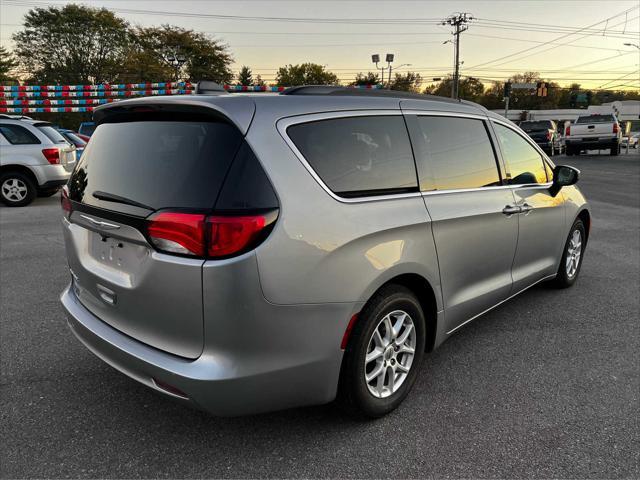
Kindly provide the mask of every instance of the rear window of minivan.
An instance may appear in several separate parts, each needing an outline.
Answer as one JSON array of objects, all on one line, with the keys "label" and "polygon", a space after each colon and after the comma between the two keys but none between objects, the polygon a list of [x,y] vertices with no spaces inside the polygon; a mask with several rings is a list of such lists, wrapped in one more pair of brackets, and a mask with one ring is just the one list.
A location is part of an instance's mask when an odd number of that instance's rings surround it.
[{"label": "rear window of minivan", "polygon": [[[69,197],[75,201],[124,213],[145,215],[143,206],[148,210],[156,210],[165,208],[212,209],[230,165],[242,142],[242,135],[236,127],[225,121],[165,121],[151,120],[102,124],[97,127],[80,161],[69,182]],[[109,201],[104,198],[126,200],[126,202]]]},{"label": "rear window of minivan", "polygon": [[402,116],[383,115],[373,116],[343,117],[293,125],[287,129],[287,133],[306,161],[332,192],[343,197],[362,197],[374,195],[404,193],[418,190],[416,171],[408,133]]}]

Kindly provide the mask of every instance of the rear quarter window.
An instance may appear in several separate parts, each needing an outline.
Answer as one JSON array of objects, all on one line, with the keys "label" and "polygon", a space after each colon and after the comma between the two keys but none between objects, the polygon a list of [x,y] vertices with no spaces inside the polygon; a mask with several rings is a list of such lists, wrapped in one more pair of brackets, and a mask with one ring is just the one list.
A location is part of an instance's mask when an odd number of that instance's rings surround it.
[{"label": "rear quarter window", "polygon": [[69,143],[62,135],[60,132],[50,125],[36,125],[36,128],[41,132],[54,143]]},{"label": "rear quarter window", "polygon": [[348,198],[418,191],[416,171],[407,129],[401,115],[343,117],[293,125],[287,129],[287,134],[310,166],[330,190],[340,196]]}]

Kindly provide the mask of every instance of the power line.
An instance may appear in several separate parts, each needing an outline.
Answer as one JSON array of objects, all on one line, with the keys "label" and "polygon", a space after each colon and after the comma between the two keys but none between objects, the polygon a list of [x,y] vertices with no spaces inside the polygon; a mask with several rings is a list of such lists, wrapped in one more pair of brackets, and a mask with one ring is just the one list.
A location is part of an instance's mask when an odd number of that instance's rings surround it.
[{"label": "power line", "polygon": [[[552,39],[540,45],[527,48],[514,53],[503,56],[493,60],[474,65],[471,67],[478,67],[483,66],[497,62],[505,59],[514,57],[522,54],[539,48],[542,46],[551,44],[568,37],[574,35],[579,32],[573,33],[568,33]],[[602,23],[607,22],[612,19],[628,13],[629,12],[635,10],[640,7],[632,7],[618,14],[583,28],[582,30],[591,28]],[[552,48],[557,48],[557,46],[553,46]],[[535,52],[538,53],[543,53],[541,52]],[[546,51],[551,49],[547,49]]]},{"label": "power line", "polygon": [[640,76],[640,70],[638,71],[629,73],[617,78],[618,79],[613,80],[599,86],[598,88],[601,88],[611,83],[613,83],[616,81],[621,80],[631,75],[635,74]]}]

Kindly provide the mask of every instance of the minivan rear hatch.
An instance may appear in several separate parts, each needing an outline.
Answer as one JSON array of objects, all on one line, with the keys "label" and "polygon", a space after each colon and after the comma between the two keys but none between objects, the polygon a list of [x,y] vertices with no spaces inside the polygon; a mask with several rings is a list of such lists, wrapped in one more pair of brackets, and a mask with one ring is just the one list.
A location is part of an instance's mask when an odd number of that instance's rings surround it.
[{"label": "minivan rear hatch", "polygon": [[186,358],[197,358],[203,351],[202,259],[162,253],[152,247],[146,232],[148,218],[163,211],[208,212],[212,210],[230,166],[243,140],[243,135],[236,126],[220,115],[183,112],[157,112],[146,108],[141,111],[108,117],[96,129],[68,184],[68,220],[65,224],[65,240],[74,291],[83,305],[101,320],[124,333],[151,346]]}]

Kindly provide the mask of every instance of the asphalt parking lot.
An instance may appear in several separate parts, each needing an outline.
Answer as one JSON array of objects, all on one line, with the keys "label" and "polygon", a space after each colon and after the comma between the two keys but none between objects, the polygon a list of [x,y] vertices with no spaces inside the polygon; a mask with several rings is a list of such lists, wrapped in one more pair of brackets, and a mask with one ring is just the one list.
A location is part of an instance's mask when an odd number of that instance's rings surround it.
[{"label": "asphalt parking lot", "polygon": [[58,297],[68,281],[57,197],[37,200],[32,206],[18,209],[0,208],[0,257],[1,354],[0,415],[2,419],[0,465],[2,478],[47,477],[172,477],[419,477],[514,478],[518,477],[633,478],[640,477],[640,326],[639,322],[640,260],[640,153],[616,157],[591,155],[555,159],[556,163],[572,164],[582,170],[580,186],[592,204],[593,227],[580,278],[573,288],[559,292],[540,285],[468,325],[425,360],[417,385],[400,409],[385,418],[369,422],[355,422],[330,405],[241,418],[220,419],[177,405],[108,367],[79,344],[67,328]]}]

